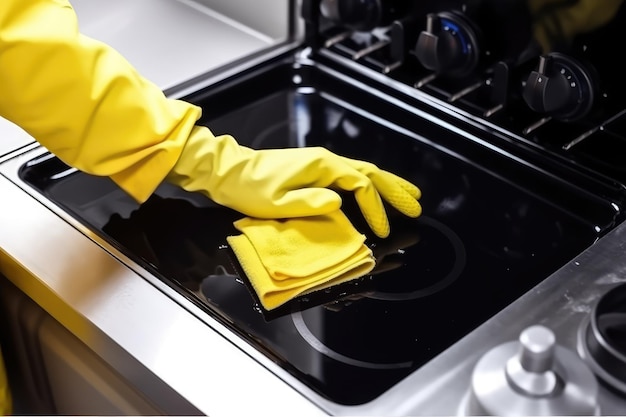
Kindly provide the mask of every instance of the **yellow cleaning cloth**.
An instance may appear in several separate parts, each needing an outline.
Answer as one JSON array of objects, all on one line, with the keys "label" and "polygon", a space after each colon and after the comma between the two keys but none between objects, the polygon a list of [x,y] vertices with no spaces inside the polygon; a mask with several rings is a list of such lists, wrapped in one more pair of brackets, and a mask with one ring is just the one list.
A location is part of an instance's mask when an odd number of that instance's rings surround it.
[{"label": "yellow cleaning cloth", "polygon": [[365,236],[359,233],[340,210],[327,215],[277,220],[256,219],[247,217],[237,221],[233,224],[243,234],[227,238],[261,303],[266,310],[271,310],[298,296],[325,288],[357,278],[366,274],[374,268],[375,263],[371,250],[364,244]]}]

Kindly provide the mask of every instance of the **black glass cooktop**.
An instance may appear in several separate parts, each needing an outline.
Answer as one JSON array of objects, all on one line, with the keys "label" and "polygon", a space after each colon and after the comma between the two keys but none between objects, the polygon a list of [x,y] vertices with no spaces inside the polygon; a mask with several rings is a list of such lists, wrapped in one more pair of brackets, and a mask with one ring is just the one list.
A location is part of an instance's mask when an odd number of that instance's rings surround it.
[{"label": "black glass cooktop", "polygon": [[551,165],[536,166],[451,126],[320,69],[281,62],[189,98],[204,108],[205,122],[216,134],[231,133],[241,142],[255,148],[320,145],[347,156],[371,161],[418,184],[423,192],[423,217],[409,219],[388,208],[393,232],[388,239],[378,239],[368,230],[351,195],[346,195],[343,209],[358,230],[367,235],[367,243],[373,250],[378,262],[371,274],[348,283],[295,300],[272,312],[262,310],[225,239],[236,232],[232,223],[243,215],[215,204],[204,197],[164,185],[140,207],[108,180],[74,172],[50,154],[23,165],[20,177],[146,269],[204,309],[320,395],[336,403],[354,405],[369,402],[484,322],[574,257],[621,221],[622,192],[609,187],[581,188],[590,181],[585,178],[571,184],[560,180],[559,168]]}]

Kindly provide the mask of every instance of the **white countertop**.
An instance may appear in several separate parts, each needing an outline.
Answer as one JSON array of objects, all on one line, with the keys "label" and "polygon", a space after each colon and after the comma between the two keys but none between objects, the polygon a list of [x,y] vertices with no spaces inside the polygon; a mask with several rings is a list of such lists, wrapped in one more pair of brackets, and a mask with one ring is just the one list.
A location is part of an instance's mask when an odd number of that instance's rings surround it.
[{"label": "white countertop", "polygon": [[0,116],[0,157],[14,150],[34,142],[36,141],[20,127],[5,119]]}]

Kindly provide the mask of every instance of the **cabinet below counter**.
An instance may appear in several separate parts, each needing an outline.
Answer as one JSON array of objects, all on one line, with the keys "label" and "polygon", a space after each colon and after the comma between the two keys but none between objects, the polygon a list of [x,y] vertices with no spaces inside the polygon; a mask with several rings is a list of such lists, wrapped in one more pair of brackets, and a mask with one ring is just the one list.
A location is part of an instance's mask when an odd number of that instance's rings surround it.
[{"label": "cabinet below counter", "polygon": [[[0,276],[0,307],[5,317],[5,326],[2,330],[2,341],[3,353],[11,383],[13,398],[13,413],[21,415],[30,414],[57,415],[80,415],[93,414],[95,410],[100,415],[159,415],[164,413],[157,408],[119,373],[39,306],[4,277]],[[190,413],[197,411],[187,408]],[[186,409],[179,405],[180,410]]]}]

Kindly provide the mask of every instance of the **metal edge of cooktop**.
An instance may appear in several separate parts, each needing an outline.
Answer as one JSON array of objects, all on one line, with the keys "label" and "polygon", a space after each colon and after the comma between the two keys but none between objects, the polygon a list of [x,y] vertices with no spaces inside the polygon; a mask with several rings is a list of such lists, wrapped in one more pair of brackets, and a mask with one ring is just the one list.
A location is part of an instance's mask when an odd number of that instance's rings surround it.
[{"label": "metal edge of cooktop", "polygon": [[[473,366],[483,353],[501,343],[517,339],[519,332],[529,325],[542,324],[552,328],[557,336],[557,341],[574,350],[577,327],[599,296],[613,285],[626,281],[626,225],[620,225],[527,293],[438,356],[376,399],[360,406],[343,406],[324,399],[286,373],[282,369],[202,311],[92,233],[77,221],[20,180],[16,171],[22,163],[46,151],[37,146],[24,153],[20,152],[0,159],[0,173],[14,185],[48,209],[61,221],[96,244],[103,252],[121,262],[126,268],[117,272],[127,279],[142,278],[189,314],[184,314],[184,320],[200,321],[228,341],[231,347],[244,353],[262,367],[251,366],[252,374],[260,375],[257,370],[264,368],[268,370],[259,381],[267,384],[267,396],[279,395],[295,401],[282,410],[286,413],[294,409],[308,410],[314,414],[323,410],[329,414],[344,415],[449,415],[463,414],[462,403],[467,391]],[[600,392],[604,415],[620,415],[620,399],[604,390]],[[175,342],[168,338],[167,346],[175,343],[182,351],[193,343],[197,333],[178,337]],[[214,376],[219,380],[224,376],[213,368],[198,364],[186,377],[199,373]],[[89,304],[82,301],[74,307],[79,311],[86,309],[86,317],[91,316]],[[137,340],[119,340],[116,335],[109,335],[124,348],[128,343],[135,344]],[[69,303],[76,302],[71,293],[64,294],[64,288],[59,288],[58,297],[69,297]],[[146,366],[158,376],[160,365],[148,362]],[[187,393],[184,389],[178,393],[191,400],[197,387]],[[286,385],[279,383],[279,391],[271,388],[278,381],[286,381]],[[216,410],[210,407],[198,407],[204,412]],[[43,285],[48,285],[46,275],[40,277]],[[207,351],[216,351],[215,346],[205,345]],[[205,386],[207,377],[203,377],[197,383]],[[2,244],[3,250],[11,251],[11,245]],[[236,364],[250,370],[245,361]],[[94,325],[105,328],[96,317]],[[154,310],[155,306],[145,305],[148,311]],[[168,358],[173,365],[177,358]],[[102,295],[98,295],[98,302],[102,303]],[[279,413],[274,408],[267,413]],[[256,408],[257,415],[265,413]],[[217,348],[225,348],[218,343]]]}]

